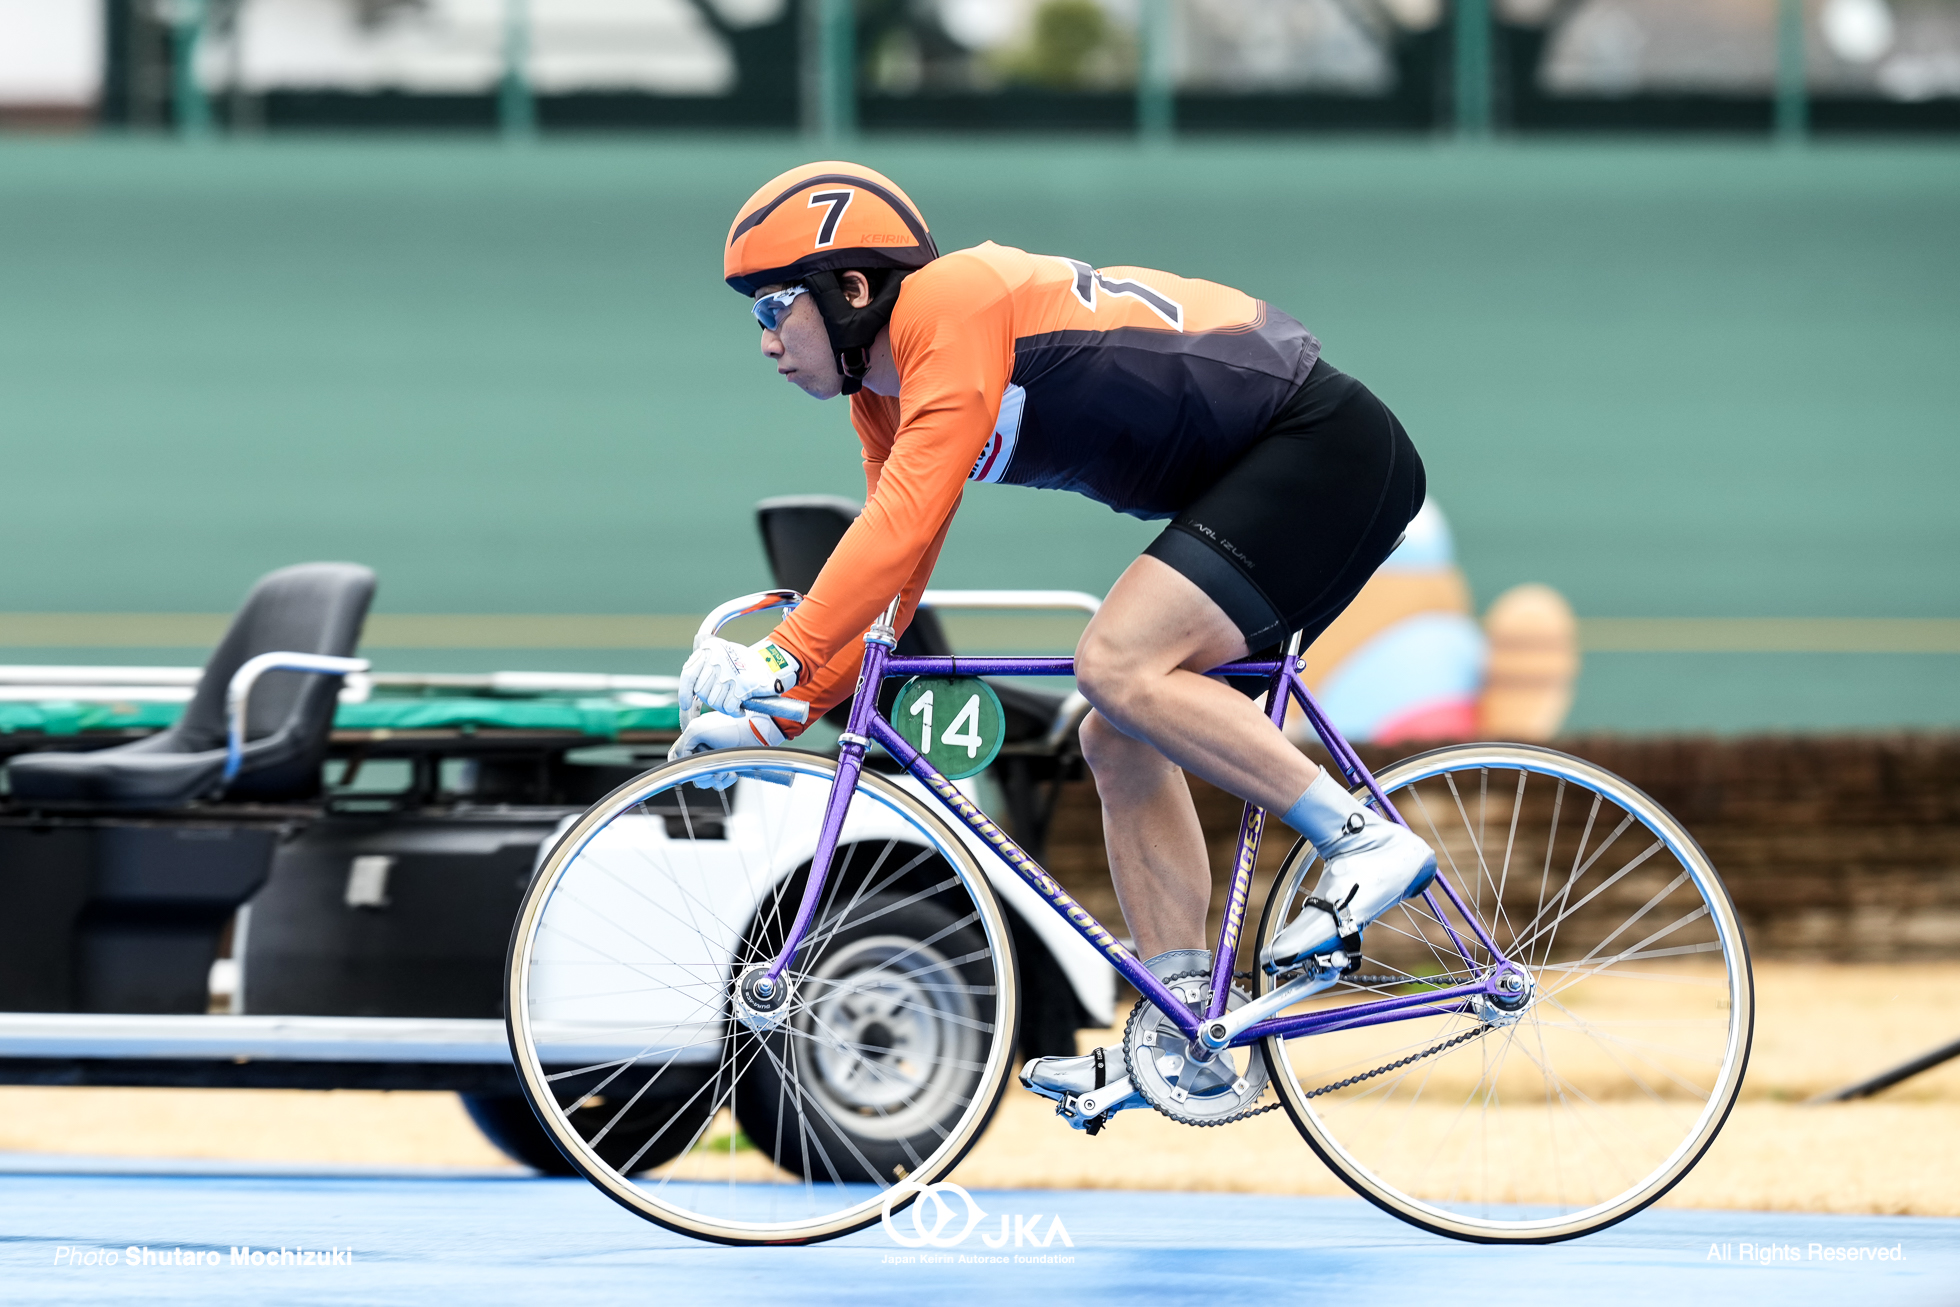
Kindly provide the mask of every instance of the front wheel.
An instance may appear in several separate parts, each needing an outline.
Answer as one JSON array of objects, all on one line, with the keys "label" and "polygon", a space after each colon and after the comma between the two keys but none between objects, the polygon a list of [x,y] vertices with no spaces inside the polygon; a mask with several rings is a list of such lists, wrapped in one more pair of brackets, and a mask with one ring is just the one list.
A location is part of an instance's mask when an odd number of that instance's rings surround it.
[{"label": "front wheel", "polygon": [[[766,988],[757,983],[781,948],[802,899],[837,762],[817,755],[784,749],[722,751],[668,764],[630,782],[589,810],[553,847],[521,904],[506,968],[506,1005],[513,1056],[525,1096],[568,1163],[621,1205],[673,1231],[729,1244],[812,1242],[868,1226],[950,1171],[978,1139],[1005,1089],[1018,1010],[1010,925],[974,856],[936,814],[890,779],[866,773],[851,798],[814,917],[787,969]],[[634,1128],[648,1103],[661,1102],[668,1124]]]},{"label": "front wheel", "polygon": [[[708,1105],[705,1097],[694,1097],[687,1083],[676,1079],[671,1096],[645,1097],[613,1125],[600,1147],[601,1154],[613,1167],[648,1171],[673,1159],[704,1122]],[[545,1175],[569,1177],[577,1174],[523,1096],[514,1094],[463,1094],[465,1111],[485,1137],[506,1156]],[[617,1112],[618,1103],[596,1094],[568,1113],[574,1127],[589,1138]]]},{"label": "front wheel", "polygon": [[836,1179],[875,1185],[906,1179],[924,1166],[982,1084],[990,1034],[986,999],[995,987],[991,953],[976,919],[959,920],[944,904],[886,892],[864,899],[825,942],[822,957],[804,973],[809,993],[795,1016],[759,1040],[762,1053],[736,1084],[734,1115],[756,1148],[790,1171],[821,1183]]},{"label": "front wheel", "polygon": [[[1706,856],[1681,825],[1636,787],[1589,763],[1540,747],[1478,743],[1424,753],[1387,769],[1378,781],[1400,815],[1436,850],[1440,872],[1525,980],[1515,999],[1448,1004],[1400,1020],[1265,1041],[1277,1093],[1310,1146],[1350,1187],[1386,1211],[1436,1233],[1476,1242],[1553,1242],[1593,1232],[1633,1215],[1669,1191],[1707,1151],[1739,1094],[1753,1030],[1753,986],[1745,941],[1730,898]],[[1364,930],[1362,971],[1290,1012],[1320,1011],[1482,981],[1495,959],[1438,887],[1391,909]],[[1284,862],[1258,930],[1262,952],[1315,890],[1322,863],[1303,843]],[[1276,983],[1259,971],[1261,994]]]}]

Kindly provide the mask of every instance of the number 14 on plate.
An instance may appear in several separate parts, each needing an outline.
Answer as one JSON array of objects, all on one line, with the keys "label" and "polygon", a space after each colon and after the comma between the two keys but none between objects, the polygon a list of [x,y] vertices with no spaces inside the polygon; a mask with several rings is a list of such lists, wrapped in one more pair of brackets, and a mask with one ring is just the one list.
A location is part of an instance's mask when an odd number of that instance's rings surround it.
[{"label": "number 14 on plate", "polygon": [[921,752],[938,772],[953,780],[974,776],[991,764],[1000,749],[1004,732],[1004,713],[996,693],[984,681],[973,677],[914,677],[903,686],[890,716],[901,734]]}]

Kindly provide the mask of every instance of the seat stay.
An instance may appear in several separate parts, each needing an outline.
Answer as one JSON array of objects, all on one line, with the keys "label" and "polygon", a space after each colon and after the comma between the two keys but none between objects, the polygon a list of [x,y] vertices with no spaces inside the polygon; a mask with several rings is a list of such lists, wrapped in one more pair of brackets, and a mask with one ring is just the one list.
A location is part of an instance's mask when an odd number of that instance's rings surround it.
[{"label": "seat stay", "polygon": [[[1292,696],[1350,785],[1364,784],[1380,812],[1405,828],[1413,829],[1394,806],[1351,745],[1333,725],[1299,674],[1303,662],[1295,659],[1295,665],[1282,673]],[[1469,949],[1435,897],[1439,885],[1461,919],[1466,922],[1493,959],[1494,971],[1510,961],[1476,915],[1468,906],[1440,867],[1431,886],[1423,892],[1423,900],[1450,938],[1453,946],[1466,963],[1474,963]]]}]

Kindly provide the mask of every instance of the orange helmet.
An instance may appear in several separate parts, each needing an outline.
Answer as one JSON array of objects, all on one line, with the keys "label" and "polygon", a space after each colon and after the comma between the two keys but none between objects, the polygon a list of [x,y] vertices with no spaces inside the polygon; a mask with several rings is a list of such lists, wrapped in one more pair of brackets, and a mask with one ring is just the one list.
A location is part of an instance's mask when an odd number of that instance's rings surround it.
[{"label": "orange helmet", "polygon": [[826,161],[808,164],[785,173],[764,185],[742,206],[729,230],[724,255],[724,278],[741,294],[752,295],[763,285],[803,281],[810,273],[873,268],[916,270],[939,255],[919,209],[892,181],[875,171],[849,162]]}]

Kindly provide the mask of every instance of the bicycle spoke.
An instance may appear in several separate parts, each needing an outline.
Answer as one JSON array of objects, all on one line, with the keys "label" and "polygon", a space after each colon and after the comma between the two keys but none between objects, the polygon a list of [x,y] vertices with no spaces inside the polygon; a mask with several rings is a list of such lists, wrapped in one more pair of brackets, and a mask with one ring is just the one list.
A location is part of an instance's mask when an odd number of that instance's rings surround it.
[{"label": "bicycle spoke", "polygon": [[[1297,1009],[1329,1015],[1312,1035],[1271,1040],[1276,1088],[1346,1181],[1404,1218],[1446,1233],[1482,1238],[1565,1237],[1617,1219],[1653,1200],[1706,1146],[1736,1090],[1750,1022],[1740,928],[1711,867],[1651,803],[1578,760],[1512,745],[1465,745],[1400,764],[1379,778],[1487,933],[1522,970],[1527,982],[1508,1011],[1488,998],[1406,1010],[1380,1024],[1340,1020],[1341,1007],[1482,981],[1494,960],[1466,933],[1467,960],[1452,945],[1440,903],[1409,899],[1364,928],[1362,976],[1324,992]],[[1260,933],[1263,942],[1300,908],[1320,869],[1307,854],[1295,854],[1283,869]]]},{"label": "bicycle spoke", "polygon": [[[672,779],[641,792],[546,860],[520,918],[522,975],[529,980],[517,1042],[527,1086],[552,1097],[551,1128],[590,1177],[643,1215],[676,1228],[744,1242],[823,1237],[878,1220],[880,1195],[901,1178],[942,1175],[993,1106],[1007,1078],[1012,990],[1006,922],[970,852],[889,780],[862,778],[808,929],[783,974],[788,993],[771,1012],[742,981],[753,966],[776,957],[807,886],[808,842],[802,843],[804,875],[782,855],[799,846],[784,823],[819,820],[829,763],[794,754],[757,765],[776,779],[717,789],[691,786],[720,763],[712,756],[650,774]],[[572,1066],[536,1066],[536,1044],[591,1051]]]}]

